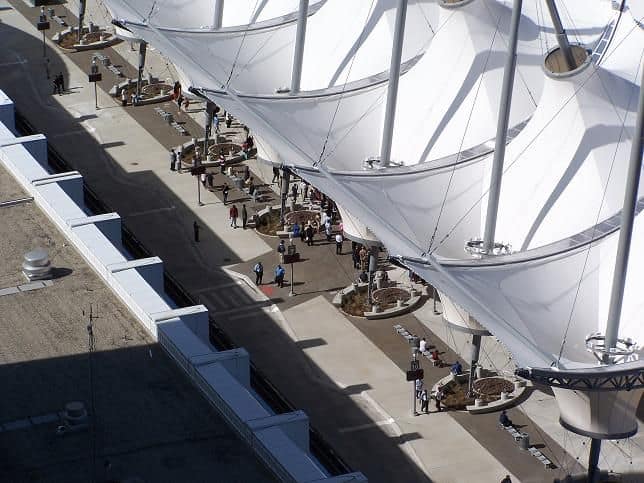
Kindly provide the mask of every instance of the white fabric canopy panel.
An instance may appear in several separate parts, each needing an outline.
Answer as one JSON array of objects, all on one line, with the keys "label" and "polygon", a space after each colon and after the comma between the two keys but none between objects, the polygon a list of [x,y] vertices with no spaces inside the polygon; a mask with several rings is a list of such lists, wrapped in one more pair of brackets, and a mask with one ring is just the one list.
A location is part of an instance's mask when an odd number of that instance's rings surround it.
[{"label": "white fabric canopy panel", "polygon": [[[511,12],[507,7],[493,0],[481,0],[453,10],[436,7],[438,12],[437,32],[428,48],[415,64],[408,63],[400,85],[393,145],[393,158],[396,163],[411,165],[430,161],[457,153],[494,138],[506,48],[505,39]],[[325,150],[322,159],[331,169],[360,170],[365,159],[379,154],[383,109],[386,98],[385,86],[376,98],[357,82],[345,86],[347,93],[333,96],[331,91],[307,91],[302,97],[278,96],[257,98],[244,96],[245,103],[284,128],[280,133],[318,160],[324,144]],[[522,18],[518,65],[510,123],[515,126],[530,117],[540,96],[544,80],[542,68],[545,35],[538,32],[548,29],[545,25],[539,26],[532,21],[530,14],[536,18],[538,13],[534,7]],[[586,32],[585,40],[597,41],[604,30],[584,28],[579,30]],[[613,13],[604,9],[596,14],[606,26]],[[387,74],[383,72],[378,76],[384,81]],[[344,105],[351,97],[351,106]],[[214,100],[222,98],[212,94]],[[323,142],[310,142],[322,138]]]},{"label": "white fabric canopy panel", "polygon": [[[137,0],[133,1],[113,0],[106,0],[104,3],[114,18],[120,20],[127,20],[138,23],[145,21],[161,26],[180,29],[208,29],[213,28],[216,0]],[[290,14],[298,10],[299,0],[224,0],[222,23],[222,28],[241,26],[270,20]],[[311,1],[312,5],[320,2]]]},{"label": "white fabric canopy panel", "polygon": [[[293,14],[237,28],[226,28],[221,30],[178,28],[151,17],[149,22],[141,22],[142,10],[136,3],[127,17],[123,9],[115,9],[115,15],[120,12],[128,28],[136,31],[140,37],[146,39],[148,30],[159,30],[165,40],[196,61],[213,79],[202,87],[221,89],[225,83],[240,93],[264,95],[274,93],[276,89],[290,86],[297,16]],[[365,78],[388,69],[390,56],[382,55],[383,49],[388,52],[391,42],[396,0],[382,0],[371,2],[348,2],[341,0],[327,0],[323,2],[310,2],[301,86],[303,90],[314,90]],[[432,29],[429,18],[440,9],[433,4],[411,3],[408,11],[403,60],[411,58],[423,52],[432,36]],[[107,0],[116,3],[120,0]]]}]

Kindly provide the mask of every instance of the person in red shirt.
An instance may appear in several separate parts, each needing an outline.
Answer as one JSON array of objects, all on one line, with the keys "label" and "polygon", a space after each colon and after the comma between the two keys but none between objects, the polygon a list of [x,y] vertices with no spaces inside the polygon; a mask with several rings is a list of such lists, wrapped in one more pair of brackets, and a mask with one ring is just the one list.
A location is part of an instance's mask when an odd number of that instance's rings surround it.
[{"label": "person in red shirt", "polygon": [[236,205],[232,205],[230,208],[229,212],[230,220],[230,226],[236,228],[237,228],[238,209],[237,209]]}]

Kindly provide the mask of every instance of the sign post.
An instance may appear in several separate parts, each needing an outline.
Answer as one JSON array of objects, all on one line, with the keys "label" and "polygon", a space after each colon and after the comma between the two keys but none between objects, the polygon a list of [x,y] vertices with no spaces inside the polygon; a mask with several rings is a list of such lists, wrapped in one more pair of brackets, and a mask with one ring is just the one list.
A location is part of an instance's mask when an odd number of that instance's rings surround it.
[{"label": "sign post", "polygon": [[37,23],[37,30],[42,31],[43,51],[43,58],[47,57],[46,56],[46,44],[45,31],[50,29],[50,24],[46,16],[44,7],[41,7],[41,11],[40,13],[39,20]]},{"label": "sign post", "polygon": [[412,395],[411,412],[412,416],[418,416],[418,413],[416,409],[416,380],[423,380],[424,376],[424,370],[420,366],[420,361],[417,360],[417,350],[414,346],[412,349],[412,359],[410,365],[410,370],[406,374],[406,380],[411,381],[412,385]]},{"label": "sign post", "polygon": [[199,165],[191,168],[190,171],[191,175],[195,176],[197,181],[198,206],[203,206],[203,203],[201,202],[200,189],[200,175],[205,173],[206,169],[207,168],[203,165]]},{"label": "sign post", "polygon": [[89,76],[88,74],[88,80],[90,83],[94,83],[95,103],[95,108],[98,109],[97,94],[97,82],[100,82],[102,79],[102,75],[99,71],[99,68],[95,56],[92,60]]}]

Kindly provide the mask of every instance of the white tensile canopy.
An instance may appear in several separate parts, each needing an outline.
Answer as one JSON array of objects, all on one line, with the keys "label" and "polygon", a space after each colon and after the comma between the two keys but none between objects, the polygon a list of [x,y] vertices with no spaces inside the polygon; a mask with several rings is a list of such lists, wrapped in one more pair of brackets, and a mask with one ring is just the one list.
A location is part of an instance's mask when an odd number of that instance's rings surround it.
[{"label": "white tensile canopy", "polygon": [[[478,0],[456,9],[446,9],[434,2],[409,2],[392,153],[393,166],[365,169],[364,160],[379,153],[395,1],[355,2],[328,0],[315,5],[308,21],[301,94],[275,94],[275,89],[289,84],[296,15],[245,28],[216,31],[176,25],[160,15],[143,22],[139,15],[150,2],[107,1],[114,15],[176,63],[197,89],[242,118],[279,159],[324,191],[371,229],[388,249],[467,310],[506,345],[522,366],[575,368],[596,363],[584,347],[584,336],[605,326],[626,169],[633,133],[644,42],[644,30],[638,25],[637,8],[620,15],[609,2],[559,1],[569,37],[594,53],[587,68],[568,78],[551,78],[542,73],[543,57],[556,43],[544,1],[524,2],[510,124],[514,129],[507,148],[497,227],[497,240],[510,243],[518,253],[491,260],[466,260],[463,242],[482,233],[511,6],[510,1]],[[620,334],[644,342],[643,307],[636,295],[643,282],[637,268],[640,256],[636,248],[631,254]],[[644,241],[642,222],[637,220],[633,246]]]}]

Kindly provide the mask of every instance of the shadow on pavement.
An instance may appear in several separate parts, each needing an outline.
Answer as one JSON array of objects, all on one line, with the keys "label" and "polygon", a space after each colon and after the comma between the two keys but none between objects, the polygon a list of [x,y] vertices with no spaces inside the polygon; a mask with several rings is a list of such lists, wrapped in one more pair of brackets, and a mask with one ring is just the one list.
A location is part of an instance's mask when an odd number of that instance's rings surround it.
[{"label": "shadow on pavement", "polygon": [[[46,135],[51,145],[70,166],[83,174],[86,186],[105,204],[105,210],[120,212],[124,224],[150,253],[162,257],[166,270],[186,292],[200,291],[199,297],[192,297],[208,306],[217,325],[215,334],[222,329],[227,333],[218,341],[228,338],[236,345],[249,347],[254,364],[268,377],[284,397],[273,407],[278,413],[293,408],[305,409],[312,424],[353,469],[361,471],[373,482],[411,481],[426,482],[430,481],[399,446],[403,442],[378,429],[341,434],[337,428],[370,424],[373,420],[314,363],[261,308],[255,307],[234,316],[217,317],[217,311],[252,305],[255,301],[243,291],[235,291],[233,297],[227,297],[225,288],[237,282],[221,270],[224,260],[231,263],[241,262],[233,250],[202,222],[201,242],[198,247],[192,240],[193,211],[150,171],[125,172],[92,136],[52,98],[50,81],[46,80],[42,63],[42,43],[38,38],[12,28],[5,23],[0,25],[0,37],[6,40],[0,53],[0,63],[15,60],[16,53],[31,61],[18,67],[2,70],[0,86],[14,101],[18,110],[33,126],[36,131]],[[177,144],[177,137],[153,110],[153,106],[140,106],[126,111],[168,148]],[[68,78],[60,53],[49,50],[52,72],[63,71]],[[89,65],[91,51],[67,55],[82,68]],[[11,5],[34,21],[38,11],[13,0]],[[106,50],[114,63],[127,64],[111,49]],[[105,71],[102,89],[113,82]],[[188,304],[190,300],[177,298],[178,305]],[[262,384],[255,373],[254,385]],[[128,217],[131,212],[140,216]]]}]

